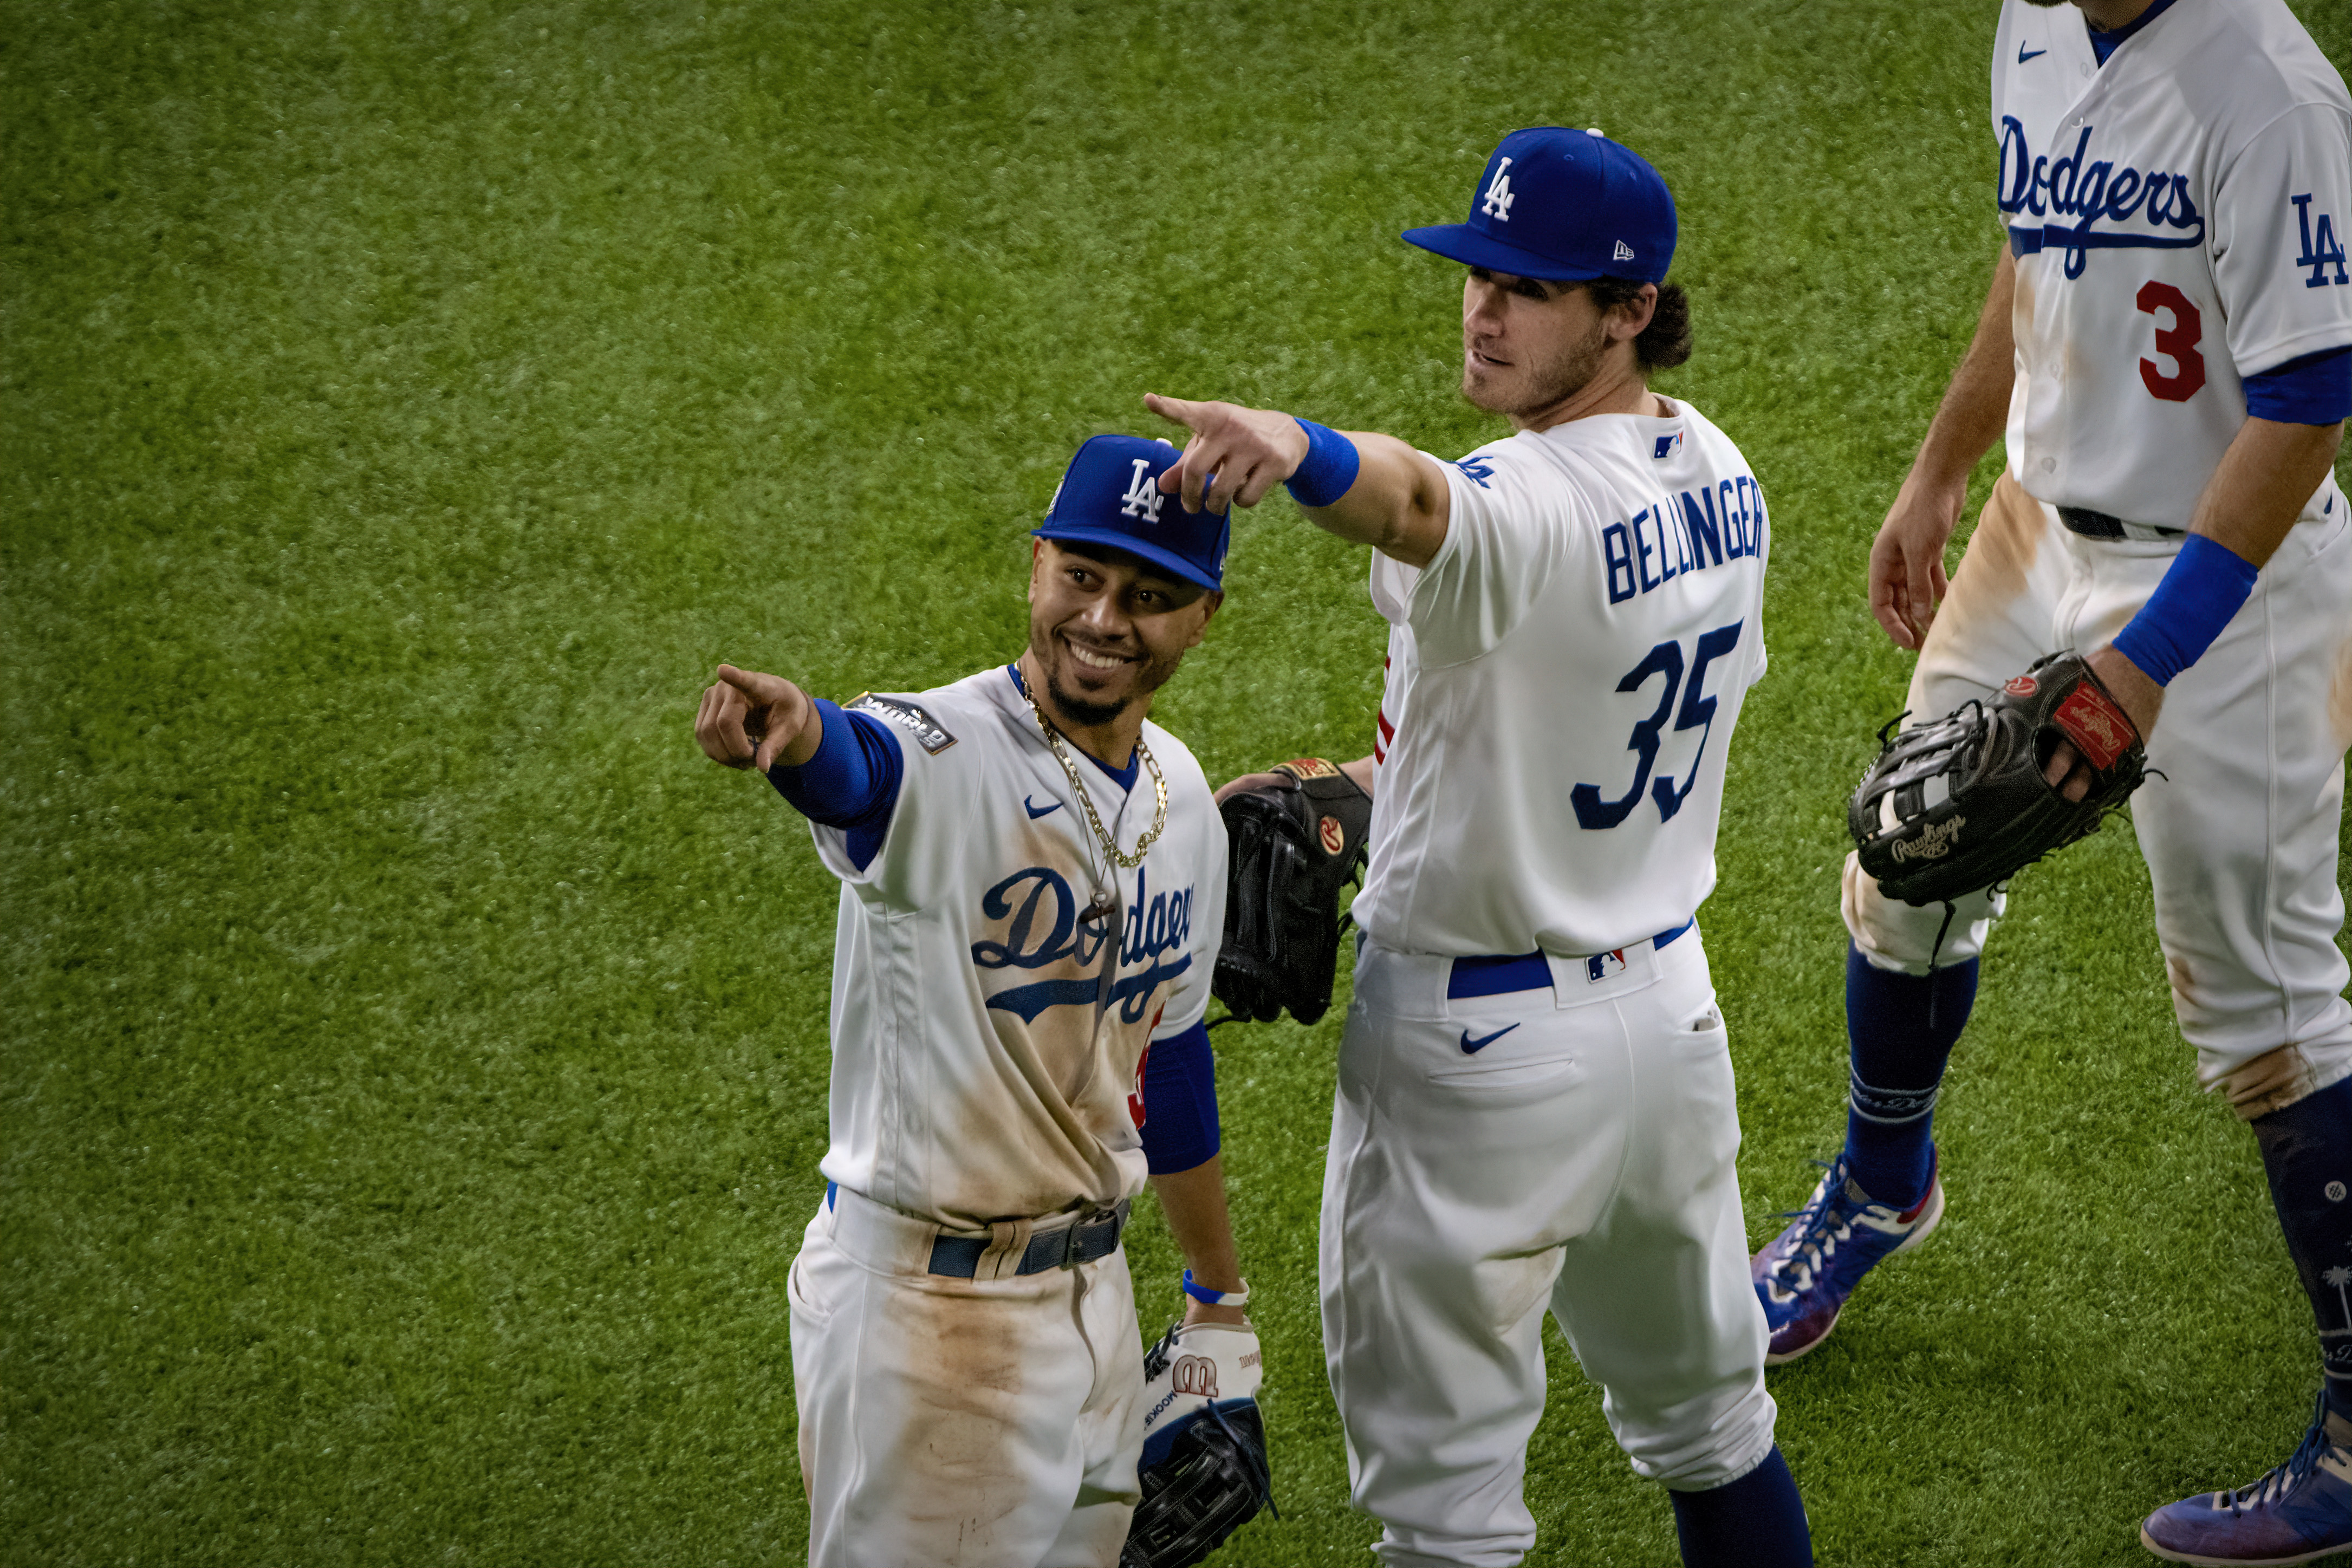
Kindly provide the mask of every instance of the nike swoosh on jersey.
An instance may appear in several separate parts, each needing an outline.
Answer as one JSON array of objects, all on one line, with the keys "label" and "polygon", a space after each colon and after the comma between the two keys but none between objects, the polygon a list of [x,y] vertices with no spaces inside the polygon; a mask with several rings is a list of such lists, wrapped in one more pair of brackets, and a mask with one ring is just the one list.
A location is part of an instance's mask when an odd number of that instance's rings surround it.
[{"label": "nike swoosh on jersey", "polygon": [[2029,52],[2026,45],[2021,41],[2018,61],[2021,65],[2049,52],[2046,48]]},{"label": "nike swoosh on jersey", "polygon": [[1041,818],[1061,808],[1064,802],[1056,800],[1041,808],[1035,805],[1024,794],[1024,804],[1030,819],[1034,820]]},{"label": "nike swoosh on jersey", "polygon": [[1519,1026],[1516,1023],[1473,1040],[1466,1029],[1462,1031],[1460,1042],[1462,1051],[1466,1054],[1474,1054]]}]

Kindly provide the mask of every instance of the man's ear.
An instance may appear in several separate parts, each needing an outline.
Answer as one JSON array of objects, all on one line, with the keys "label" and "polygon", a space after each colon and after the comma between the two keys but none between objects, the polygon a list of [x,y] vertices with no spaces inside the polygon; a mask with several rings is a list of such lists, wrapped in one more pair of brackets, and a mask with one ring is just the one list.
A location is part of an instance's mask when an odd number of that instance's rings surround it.
[{"label": "man's ear", "polygon": [[1028,581],[1026,598],[1034,603],[1039,576],[1042,570],[1045,539],[1032,538],[1032,570]]},{"label": "man's ear", "polygon": [[1612,308],[1610,314],[1609,331],[1612,341],[1632,341],[1644,330],[1654,316],[1658,297],[1656,285],[1644,283],[1635,299]]},{"label": "man's ear", "polygon": [[1187,647],[1198,646],[1202,640],[1206,625],[1221,607],[1224,598],[1223,590],[1213,591],[1199,601],[1203,607],[1203,612],[1188,643]]}]

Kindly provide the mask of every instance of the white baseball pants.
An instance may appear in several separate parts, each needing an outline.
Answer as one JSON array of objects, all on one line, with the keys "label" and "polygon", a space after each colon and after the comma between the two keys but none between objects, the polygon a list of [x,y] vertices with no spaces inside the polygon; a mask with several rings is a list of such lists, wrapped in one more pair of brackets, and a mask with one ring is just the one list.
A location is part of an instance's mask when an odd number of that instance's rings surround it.
[{"label": "white baseball pants", "polygon": [[973,1280],[930,1275],[927,1266],[938,1228],[841,1189],[811,1222],[790,1273],[791,1334],[802,1468],[810,1503],[811,1568],[1115,1568],[1136,1500],[1142,1428],[1140,1341],[1124,1249],[1088,1263],[1021,1277],[1011,1273],[1031,1234],[1027,1222],[1005,1223]]},{"label": "white baseball pants", "polygon": [[[2153,777],[2132,796],[2132,821],[2151,875],[2157,924],[2181,1033],[2197,1051],[2200,1085],[2222,1093],[2248,1119],[2285,1106],[2352,1073],[2352,1008],[2340,994],[2352,973],[2336,943],[2345,909],[2336,879],[2346,744],[2352,739],[2352,535],[2340,496],[2328,512],[2300,522],[2263,570],[2247,602],[2202,657],[2170,684],[2147,751]],[[2082,538],[2005,474],[1997,483],[1916,664],[1906,700],[1913,722],[1932,722],[1969,698],[1984,699],[2044,653],[2070,648],[2087,652],[2113,639],[2150,596],[2177,555],[2178,543]],[[1916,908],[1885,898],[1849,855],[1841,899],[1856,946],[1879,967],[1914,974],[1979,955],[2004,900],[1990,892],[1961,900],[1938,953],[1934,949],[1944,906]]]},{"label": "white baseball pants", "polygon": [[1388,1564],[1517,1564],[1536,1537],[1523,1495],[1526,1447],[1546,1401],[1541,1319],[1549,1304],[1585,1373],[1603,1388],[1605,1416],[1638,1473],[1680,1490],[1708,1490],[1744,1476],[1771,1450],[1776,1408],[1762,1377],[1768,1330],[1749,1279],[1735,1157],[1739,1141],[1732,1065],[1696,928],[1663,949],[1628,948],[1622,971],[1592,982],[1582,958],[1554,958],[1552,988],[1449,1000],[1446,959],[1362,947],[1343,1039],[1321,1218],[1321,1284],[1326,1357],[1347,1440],[1353,1500],[1387,1526],[1376,1551]]}]

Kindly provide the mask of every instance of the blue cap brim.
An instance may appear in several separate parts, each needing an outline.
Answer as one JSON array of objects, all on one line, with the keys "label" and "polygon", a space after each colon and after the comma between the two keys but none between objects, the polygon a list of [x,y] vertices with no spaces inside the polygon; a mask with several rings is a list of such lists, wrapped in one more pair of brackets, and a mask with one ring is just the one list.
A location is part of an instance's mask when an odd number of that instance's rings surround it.
[{"label": "blue cap brim", "polygon": [[1584,281],[1605,276],[1598,269],[1581,268],[1496,240],[1466,224],[1421,227],[1404,231],[1400,236],[1408,243],[1462,264],[1517,276],[1552,281]]},{"label": "blue cap brim", "polygon": [[1071,527],[1056,527],[1049,524],[1032,530],[1033,537],[1071,543],[1090,544],[1139,559],[1178,579],[1212,591],[1222,591],[1222,583],[1175,553],[1141,542],[1131,535],[1109,530]]}]

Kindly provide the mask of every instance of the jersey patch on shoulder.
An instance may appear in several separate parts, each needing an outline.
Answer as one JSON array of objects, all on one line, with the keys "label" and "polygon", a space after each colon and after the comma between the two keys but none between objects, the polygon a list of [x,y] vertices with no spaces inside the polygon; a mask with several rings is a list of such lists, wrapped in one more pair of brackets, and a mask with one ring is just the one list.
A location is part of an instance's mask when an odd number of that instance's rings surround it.
[{"label": "jersey patch on shoulder", "polygon": [[1483,488],[1492,488],[1487,482],[1494,471],[1492,465],[1476,454],[1455,461],[1454,465]]},{"label": "jersey patch on shoulder", "polygon": [[864,711],[906,730],[929,755],[936,755],[955,745],[957,738],[919,705],[865,692],[843,706],[845,711]]}]

